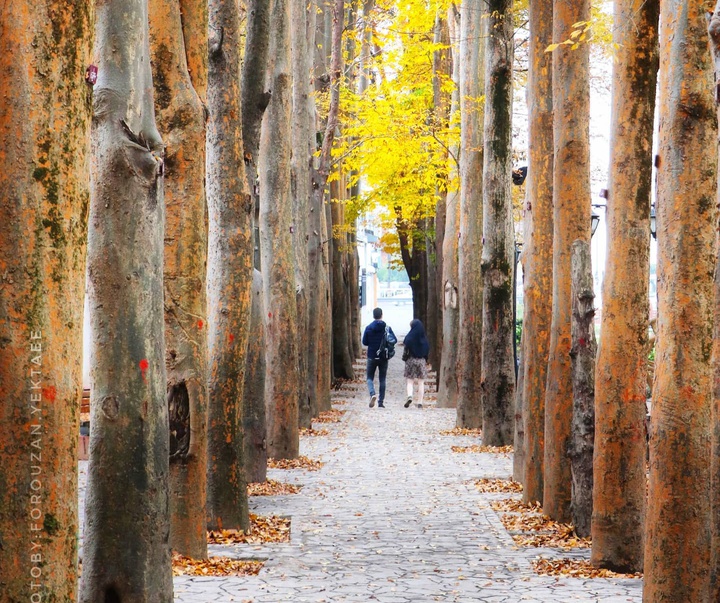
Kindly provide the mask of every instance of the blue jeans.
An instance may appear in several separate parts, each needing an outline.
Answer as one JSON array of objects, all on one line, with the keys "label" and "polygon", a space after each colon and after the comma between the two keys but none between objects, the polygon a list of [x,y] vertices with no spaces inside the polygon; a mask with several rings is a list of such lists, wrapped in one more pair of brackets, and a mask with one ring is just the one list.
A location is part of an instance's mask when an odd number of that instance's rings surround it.
[{"label": "blue jeans", "polygon": [[366,373],[368,388],[370,396],[375,395],[374,383],[374,379],[376,368],[379,368],[379,398],[378,403],[383,404],[385,396],[386,384],[386,377],[388,365],[388,359],[383,359],[367,358],[367,368]]}]

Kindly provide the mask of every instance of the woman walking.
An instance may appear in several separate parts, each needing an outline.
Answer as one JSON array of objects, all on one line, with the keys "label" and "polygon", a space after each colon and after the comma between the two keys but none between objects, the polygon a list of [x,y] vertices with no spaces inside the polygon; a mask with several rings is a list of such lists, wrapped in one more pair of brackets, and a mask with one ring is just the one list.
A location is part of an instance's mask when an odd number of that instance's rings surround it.
[{"label": "woman walking", "polygon": [[412,404],[413,398],[413,385],[417,383],[417,407],[421,409],[424,395],[424,384],[427,377],[427,360],[429,353],[429,343],[422,323],[419,319],[415,319],[410,322],[410,331],[406,336],[403,343],[404,347],[403,359],[405,363],[404,376],[407,381],[407,399],[403,407],[407,408]]}]

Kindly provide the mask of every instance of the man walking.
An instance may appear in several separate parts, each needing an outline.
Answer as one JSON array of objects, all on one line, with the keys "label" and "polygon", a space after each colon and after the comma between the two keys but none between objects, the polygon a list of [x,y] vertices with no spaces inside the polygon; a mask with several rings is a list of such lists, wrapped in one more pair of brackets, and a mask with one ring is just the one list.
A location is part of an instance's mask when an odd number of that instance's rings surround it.
[{"label": "man walking", "polygon": [[[382,319],[383,314],[381,308],[374,308],[373,313],[374,321],[367,326],[363,335],[362,344],[367,346],[367,369],[366,374],[370,399],[369,407],[373,408],[378,401],[378,408],[385,408],[384,404],[386,385],[386,378],[389,358],[394,354],[394,345],[398,341],[392,330]],[[379,401],[375,392],[374,379],[376,369],[379,369]]]}]

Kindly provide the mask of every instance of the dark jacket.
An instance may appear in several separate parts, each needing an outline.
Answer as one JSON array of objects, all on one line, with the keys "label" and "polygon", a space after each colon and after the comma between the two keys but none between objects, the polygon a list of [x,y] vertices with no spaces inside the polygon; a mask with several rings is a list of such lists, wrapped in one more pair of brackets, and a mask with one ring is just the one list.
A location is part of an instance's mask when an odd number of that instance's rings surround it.
[{"label": "dark jacket", "polygon": [[[381,320],[375,320],[366,326],[361,343],[367,347],[367,358],[377,358],[377,352],[382,342],[383,336],[385,331],[386,323]],[[391,328],[389,332],[393,332]]]},{"label": "dark jacket", "polygon": [[429,343],[427,339],[423,325],[419,320],[413,320],[411,324],[411,329],[405,337],[403,344],[411,357],[427,359],[429,354]]}]

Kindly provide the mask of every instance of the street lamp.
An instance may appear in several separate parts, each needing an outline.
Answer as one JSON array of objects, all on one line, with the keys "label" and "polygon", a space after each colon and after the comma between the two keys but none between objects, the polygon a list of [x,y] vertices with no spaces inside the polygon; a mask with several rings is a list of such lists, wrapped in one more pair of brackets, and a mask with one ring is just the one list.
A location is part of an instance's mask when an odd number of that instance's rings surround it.
[{"label": "street lamp", "polygon": [[600,216],[593,210],[592,209],[591,220],[591,237],[594,235],[599,225],[600,221]]},{"label": "street lamp", "polygon": [[657,235],[656,214],[655,205],[651,203],[650,214],[650,231],[653,239],[657,240]]}]

